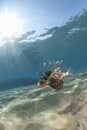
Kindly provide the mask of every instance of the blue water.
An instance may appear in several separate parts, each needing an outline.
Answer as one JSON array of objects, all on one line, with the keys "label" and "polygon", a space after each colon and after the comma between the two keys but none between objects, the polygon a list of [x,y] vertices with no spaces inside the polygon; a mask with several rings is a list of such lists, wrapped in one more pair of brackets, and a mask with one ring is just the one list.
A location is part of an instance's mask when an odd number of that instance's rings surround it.
[{"label": "blue water", "polygon": [[81,71],[85,71],[87,68],[87,62],[86,58],[87,54],[87,43],[86,45],[87,39],[87,35],[86,37],[87,31],[87,13],[86,11],[81,14],[74,17],[70,20],[60,27],[56,27],[49,29],[44,33],[40,34],[35,34],[35,31],[27,32],[28,33],[22,35],[18,38],[15,38],[14,41],[8,41],[1,46],[0,47],[0,81],[4,80],[12,80],[19,79],[19,80],[23,79],[27,79],[27,78],[33,81],[35,81],[40,77],[35,73],[38,72],[40,68],[41,69],[44,62],[54,61],[58,60],[62,60],[63,62],[63,69],[67,70],[69,66],[73,72],[76,73]]},{"label": "blue water", "polygon": [[[14,41],[9,41],[5,39],[5,43],[0,46],[0,129],[3,130],[42,130],[66,130],[68,125],[68,130],[75,130],[76,126],[81,127],[73,121],[78,118],[78,123],[82,122],[79,117],[83,111],[82,107],[85,103],[86,98],[87,86],[87,47],[87,11],[84,11],[83,13],[74,17],[61,26],[48,29],[45,33],[40,34],[36,34],[36,31],[32,31],[22,35],[18,38],[15,38]],[[40,71],[40,69],[44,70],[43,65],[44,62],[48,63],[62,59],[63,63],[61,66],[62,70],[66,71],[70,66],[70,70],[73,75],[66,78],[64,82],[64,87],[62,91],[57,92],[48,86],[47,88],[43,89],[37,89],[36,82],[40,78],[40,74],[36,73]],[[72,121],[74,125],[71,129],[70,122],[72,125]],[[82,111],[78,115],[78,109]],[[77,116],[71,116],[76,112]],[[77,108],[72,108],[72,106],[76,106],[77,103]],[[78,93],[80,96],[78,100],[77,96]],[[86,129],[81,126],[82,130]],[[83,96],[85,92],[85,100]],[[73,100],[73,95],[76,96]],[[81,101],[83,100],[84,104],[83,105]],[[86,116],[83,120],[87,119]],[[75,98],[76,100],[75,104],[74,102]],[[86,121],[84,121],[86,125]]]}]

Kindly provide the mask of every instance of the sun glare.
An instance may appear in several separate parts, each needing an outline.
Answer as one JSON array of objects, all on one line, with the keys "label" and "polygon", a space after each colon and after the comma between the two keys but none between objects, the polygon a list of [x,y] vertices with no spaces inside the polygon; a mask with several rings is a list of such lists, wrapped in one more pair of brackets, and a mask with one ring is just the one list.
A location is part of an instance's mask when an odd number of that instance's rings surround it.
[{"label": "sun glare", "polygon": [[17,15],[17,14],[7,12],[5,13],[0,15],[0,34],[4,37],[10,37],[15,36],[17,32],[18,32],[22,21],[21,20]]}]

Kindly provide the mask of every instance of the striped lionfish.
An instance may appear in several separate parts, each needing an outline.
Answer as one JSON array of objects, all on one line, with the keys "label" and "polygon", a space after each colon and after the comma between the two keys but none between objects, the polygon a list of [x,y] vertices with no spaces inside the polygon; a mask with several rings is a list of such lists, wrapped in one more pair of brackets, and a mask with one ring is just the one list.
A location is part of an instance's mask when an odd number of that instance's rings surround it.
[{"label": "striped lionfish", "polygon": [[67,72],[62,72],[60,68],[61,67],[59,67],[62,62],[63,61],[57,61],[55,62],[56,61],[50,62],[49,62],[48,66],[44,61],[43,67],[46,68],[46,71],[42,73],[41,71],[41,75],[40,79],[39,79],[37,84],[38,88],[42,88],[48,86],[48,85],[53,88],[57,90],[59,90],[63,88],[63,79],[64,77],[69,75],[69,74],[68,70]]}]

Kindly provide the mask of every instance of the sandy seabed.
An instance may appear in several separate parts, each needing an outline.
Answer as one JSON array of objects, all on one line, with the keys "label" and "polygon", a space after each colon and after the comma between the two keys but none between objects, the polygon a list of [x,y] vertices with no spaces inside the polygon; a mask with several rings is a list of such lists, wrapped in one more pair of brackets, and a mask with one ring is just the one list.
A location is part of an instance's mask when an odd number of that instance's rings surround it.
[{"label": "sandy seabed", "polygon": [[37,89],[36,85],[29,86],[12,89],[0,92],[0,130],[87,130],[87,73],[80,73],[66,80],[65,79],[64,88],[58,92],[48,86],[47,88],[41,89]]}]

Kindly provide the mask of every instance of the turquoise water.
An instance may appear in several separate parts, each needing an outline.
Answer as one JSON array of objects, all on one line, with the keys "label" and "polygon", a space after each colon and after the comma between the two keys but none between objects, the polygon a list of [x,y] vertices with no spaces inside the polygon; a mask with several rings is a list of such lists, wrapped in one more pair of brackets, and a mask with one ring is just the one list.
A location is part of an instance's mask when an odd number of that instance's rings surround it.
[{"label": "turquoise water", "polygon": [[[85,11],[79,15],[76,16],[66,22],[66,23],[59,27],[56,27],[46,30],[45,33],[39,34],[36,33],[36,31],[27,32],[27,33],[22,35],[18,38],[14,38],[13,40],[9,40],[3,39],[4,44],[1,46],[0,47],[0,81],[11,80],[17,79],[22,80],[27,78],[30,79],[30,82],[36,82],[36,81],[39,77],[40,76],[35,73],[38,72],[42,67],[44,62],[48,63],[51,61],[62,60],[63,62],[63,67],[62,69],[66,70],[70,67],[72,71],[76,73],[76,72],[85,71],[87,68],[87,59],[86,61],[87,49],[86,51],[87,46],[86,41],[87,43],[87,35],[86,37],[87,31],[87,11]],[[17,86],[17,85],[15,81],[13,84],[13,86]],[[19,86],[24,84],[20,82]]]},{"label": "turquoise water", "polygon": [[[34,31],[28,32],[22,35],[18,38],[14,38],[14,39],[10,41],[6,39],[3,39],[4,44],[0,46],[0,130],[86,130],[87,128],[87,100],[86,102],[87,96],[87,39],[87,11],[84,11],[83,13],[72,18],[60,27],[56,27],[46,30],[45,33],[38,34]],[[63,63],[60,68],[66,72],[70,66],[70,72],[73,74],[65,79],[64,80],[64,88],[57,92],[49,86],[43,89],[38,89],[36,84],[38,79],[41,77],[39,73],[42,68],[43,73],[47,69],[49,69],[49,65],[46,69],[42,66],[45,61],[48,65],[50,61],[51,63],[55,62],[62,59]]]}]

